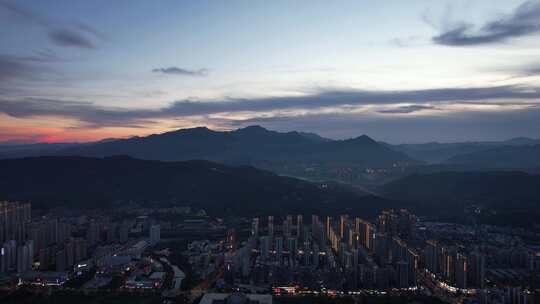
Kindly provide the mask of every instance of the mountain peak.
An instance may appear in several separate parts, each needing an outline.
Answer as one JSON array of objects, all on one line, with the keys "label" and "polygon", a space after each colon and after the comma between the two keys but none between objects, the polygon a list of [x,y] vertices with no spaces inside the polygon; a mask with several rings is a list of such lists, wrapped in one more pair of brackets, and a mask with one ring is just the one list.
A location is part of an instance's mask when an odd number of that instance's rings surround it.
[{"label": "mountain peak", "polygon": [[243,128],[235,130],[238,131],[243,131],[241,130],[248,131],[270,131],[265,128],[259,125],[252,125]]},{"label": "mountain peak", "polygon": [[240,134],[252,134],[257,135],[270,133],[274,133],[276,131],[271,131],[262,127],[263,126],[257,125],[251,125],[253,126],[248,126],[244,128],[239,129],[232,131],[233,133]]},{"label": "mountain peak", "polygon": [[353,141],[368,144],[377,144],[377,142],[375,140],[368,136],[364,134],[364,135],[359,136],[355,138],[351,139]]},{"label": "mountain peak", "polygon": [[[210,129],[205,126],[201,126],[199,127],[198,127],[178,129],[174,131],[168,132],[169,133],[173,133],[192,134],[201,134],[203,133],[216,132]],[[160,135],[162,134],[158,134],[156,135]]]}]

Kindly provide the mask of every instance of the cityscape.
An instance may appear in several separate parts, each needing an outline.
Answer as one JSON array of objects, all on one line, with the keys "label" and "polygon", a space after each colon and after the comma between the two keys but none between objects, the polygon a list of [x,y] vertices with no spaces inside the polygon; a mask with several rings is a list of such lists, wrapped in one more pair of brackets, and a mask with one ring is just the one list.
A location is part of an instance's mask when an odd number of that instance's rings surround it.
[{"label": "cityscape", "polygon": [[76,295],[103,293],[151,295],[174,301],[209,303],[233,296],[241,296],[255,303],[273,303],[273,299],[289,299],[322,296],[337,299],[351,297],[399,297],[434,298],[444,302],[468,301],[472,303],[533,303],[540,265],[540,251],[523,240],[530,232],[486,225],[470,226],[424,220],[405,209],[383,211],[375,218],[367,219],[345,214],[337,216],[308,215],[294,215],[241,218],[229,223],[222,218],[209,217],[203,210],[195,211],[188,207],[160,208],[125,208],[92,214],[66,215],[53,214],[33,215],[31,203],[5,201],[0,204],[2,241],[0,265],[2,290],[41,293],[45,290]]},{"label": "cityscape", "polygon": [[159,0],[0,0],[0,304],[540,304],[540,0],[379,0],[271,0]]}]

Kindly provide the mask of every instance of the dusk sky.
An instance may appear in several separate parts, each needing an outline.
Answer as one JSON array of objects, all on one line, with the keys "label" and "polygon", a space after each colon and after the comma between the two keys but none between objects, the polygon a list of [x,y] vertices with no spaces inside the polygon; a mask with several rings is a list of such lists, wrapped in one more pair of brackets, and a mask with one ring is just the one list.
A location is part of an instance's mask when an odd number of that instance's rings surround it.
[{"label": "dusk sky", "polygon": [[197,126],[226,131],[254,124],[278,131],[307,131],[333,138],[355,137],[363,134],[392,143],[437,141],[502,140],[520,136],[540,138],[540,1],[487,0],[457,1],[207,1],[0,1],[0,142],[94,141],[104,138],[144,135]]}]

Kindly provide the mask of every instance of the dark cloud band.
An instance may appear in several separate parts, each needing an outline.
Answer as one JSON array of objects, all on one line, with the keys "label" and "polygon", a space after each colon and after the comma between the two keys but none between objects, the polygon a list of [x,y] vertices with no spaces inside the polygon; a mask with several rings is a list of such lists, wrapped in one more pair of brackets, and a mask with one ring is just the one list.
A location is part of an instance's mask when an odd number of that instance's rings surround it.
[{"label": "dark cloud band", "polygon": [[59,23],[44,17],[16,4],[5,2],[0,2],[0,9],[7,11],[16,16],[24,22],[40,26],[46,29],[48,33],[49,40],[57,46],[66,47],[71,47],[87,49],[91,49],[95,48],[95,44],[84,34],[91,34],[92,36],[104,39],[104,34],[97,30],[87,25],[81,23],[71,24],[59,24]]},{"label": "dark cloud band", "polygon": [[170,75],[191,76],[207,76],[208,74],[208,70],[206,69],[201,69],[193,70],[176,67],[167,67],[165,68],[156,68],[152,70],[152,72],[157,73],[167,74]]},{"label": "dark cloud band", "polygon": [[511,14],[502,18],[488,22],[477,29],[473,24],[463,23],[456,24],[448,30],[441,33],[433,38],[433,41],[438,44],[452,46],[471,46],[478,45],[501,42],[514,38],[535,34],[540,32],[540,1],[528,1],[522,4]]},{"label": "dark cloud band", "polygon": [[[501,107],[505,107],[508,100],[520,100],[515,103],[534,104],[540,97],[540,91],[536,88],[526,88],[510,86],[500,86],[498,87],[468,88],[453,88],[407,91],[391,91],[329,90],[305,96],[290,96],[248,99],[228,99],[220,101],[192,101],[186,100],[173,102],[168,106],[157,110],[143,109],[125,109],[100,107],[93,104],[58,100],[29,98],[13,100],[9,99],[0,99],[0,112],[16,117],[49,116],[61,116],[73,118],[96,126],[123,126],[144,123],[154,119],[210,115],[220,113],[245,112],[261,113],[284,110],[314,110],[322,108],[371,105],[394,105],[399,106],[395,111],[389,110],[385,113],[410,113],[435,107],[439,104],[466,103],[483,104],[489,100],[502,101]],[[414,105],[399,107],[402,103],[414,103]]]}]

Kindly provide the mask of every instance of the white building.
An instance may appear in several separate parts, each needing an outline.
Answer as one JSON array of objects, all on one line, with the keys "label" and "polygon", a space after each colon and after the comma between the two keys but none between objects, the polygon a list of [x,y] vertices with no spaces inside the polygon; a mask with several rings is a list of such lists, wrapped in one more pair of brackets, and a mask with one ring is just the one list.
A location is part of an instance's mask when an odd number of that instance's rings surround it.
[{"label": "white building", "polygon": [[156,245],[160,240],[160,226],[158,225],[152,225],[150,228],[149,233],[149,237],[150,245]]}]

